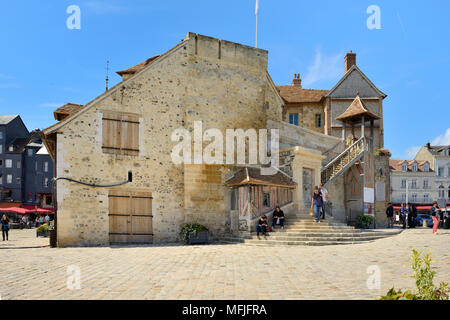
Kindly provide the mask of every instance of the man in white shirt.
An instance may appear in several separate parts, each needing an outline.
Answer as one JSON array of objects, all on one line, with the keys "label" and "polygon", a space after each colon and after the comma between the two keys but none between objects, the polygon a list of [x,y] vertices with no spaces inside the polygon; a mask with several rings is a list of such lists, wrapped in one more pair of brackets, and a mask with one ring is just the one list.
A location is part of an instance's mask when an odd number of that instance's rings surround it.
[{"label": "man in white shirt", "polygon": [[327,209],[328,203],[328,192],[326,188],[321,184],[319,190],[319,191],[322,196],[323,201],[322,212],[322,217],[321,219],[325,220],[325,214]]}]

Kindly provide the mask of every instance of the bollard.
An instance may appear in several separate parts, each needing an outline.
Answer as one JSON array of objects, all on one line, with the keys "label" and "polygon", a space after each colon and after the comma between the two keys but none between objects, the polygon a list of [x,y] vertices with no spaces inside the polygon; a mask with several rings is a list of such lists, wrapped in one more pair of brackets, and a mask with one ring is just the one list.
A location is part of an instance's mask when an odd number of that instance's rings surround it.
[{"label": "bollard", "polygon": [[428,227],[427,220],[423,220],[423,227]]}]

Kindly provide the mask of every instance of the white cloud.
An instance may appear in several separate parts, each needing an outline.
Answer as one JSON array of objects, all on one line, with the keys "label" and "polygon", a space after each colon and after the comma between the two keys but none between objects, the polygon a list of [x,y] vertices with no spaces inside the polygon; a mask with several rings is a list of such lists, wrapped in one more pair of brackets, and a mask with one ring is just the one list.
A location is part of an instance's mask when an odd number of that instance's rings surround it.
[{"label": "white cloud", "polygon": [[432,140],[431,144],[434,145],[440,146],[445,145],[450,145],[450,128],[448,128],[444,134],[437,137],[433,140]]},{"label": "white cloud", "polygon": [[[431,145],[434,146],[450,145],[450,128],[447,128],[444,134],[438,136],[431,141]],[[412,146],[406,150],[404,154],[406,158],[407,159],[411,159],[415,158],[416,154],[420,150],[422,146]]]},{"label": "white cloud", "polygon": [[421,148],[421,146],[415,146],[408,148],[405,152],[405,153],[407,160],[409,160],[414,159],[418,152]]},{"label": "white cloud", "polygon": [[323,54],[320,50],[317,50],[315,56],[314,62],[308,69],[306,75],[303,80],[303,85],[309,86],[319,81],[326,80],[333,80],[339,77],[343,73],[342,66],[343,54],[332,55],[328,56]]}]

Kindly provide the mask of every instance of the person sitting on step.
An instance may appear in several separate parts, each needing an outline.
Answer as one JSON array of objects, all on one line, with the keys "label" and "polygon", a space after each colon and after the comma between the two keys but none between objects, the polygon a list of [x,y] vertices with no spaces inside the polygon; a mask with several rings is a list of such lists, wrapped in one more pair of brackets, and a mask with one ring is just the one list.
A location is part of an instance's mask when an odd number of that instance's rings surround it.
[{"label": "person sitting on step", "polygon": [[259,240],[259,233],[262,233],[264,237],[265,235],[266,237],[266,229],[268,225],[267,222],[267,216],[263,215],[258,221],[257,228],[257,236]]},{"label": "person sitting on step", "polygon": [[275,227],[278,223],[282,229],[284,229],[285,216],[283,211],[281,210],[279,206],[277,206],[273,214],[273,219],[272,228],[276,228]]}]

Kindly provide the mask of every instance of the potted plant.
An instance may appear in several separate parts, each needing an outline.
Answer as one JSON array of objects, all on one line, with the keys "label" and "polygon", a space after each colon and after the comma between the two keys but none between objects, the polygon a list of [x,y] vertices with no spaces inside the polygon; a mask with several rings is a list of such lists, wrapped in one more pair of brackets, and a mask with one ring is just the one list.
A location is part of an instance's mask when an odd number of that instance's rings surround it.
[{"label": "potted plant", "polygon": [[204,226],[200,224],[196,223],[189,224],[189,223],[181,226],[180,235],[181,239],[187,244],[199,244],[208,243],[209,239],[209,230]]},{"label": "potted plant", "polygon": [[39,237],[48,237],[49,229],[48,225],[46,224],[44,224],[40,226],[36,229],[36,236]]},{"label": "potted plant", "polygon": [[372,225],[374,221],[374,217],[373,216],[361,214],[357,216],[357,220],[356,227],[362,229],[369,229],[371,225]]}]

